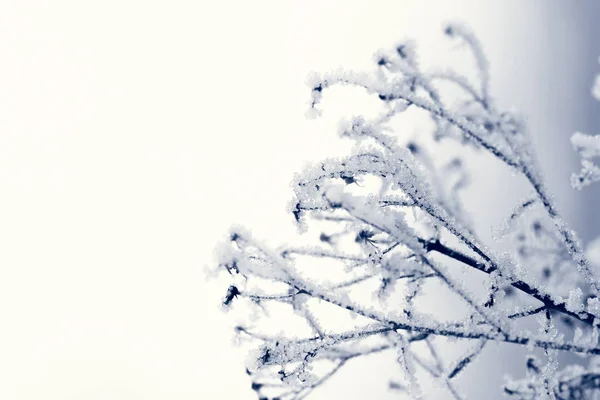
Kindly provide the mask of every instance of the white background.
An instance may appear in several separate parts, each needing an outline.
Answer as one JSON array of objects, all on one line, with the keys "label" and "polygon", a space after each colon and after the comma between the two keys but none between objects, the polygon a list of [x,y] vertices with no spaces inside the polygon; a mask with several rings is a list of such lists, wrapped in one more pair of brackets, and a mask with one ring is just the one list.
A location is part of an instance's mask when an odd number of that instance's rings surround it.
[{"label": "white background", "polygon": [[[549,183],[567,216],[578,223],[566,179],[577,165],[567,146],[579,112],[575,101],[560,101],[560,97],[588,100],[590,77],[569,74],[578,64],[595,62],[596,54],[586,54],[574,17],[553,2],[282,1],[108,1],[4,1],[0,7],[0,399],[253,399],[243,368],[244,354],[231,346],[230,320],[217,309],[223,290],[221,282],[205,283],[204,266],[211,263],[212,249],[231,223],[241,222],[277,244],[294,234],[290,216],[283,212],[289,198],[288,181],[306,160],[324,157],[339,148],[333,130],[335,111],[316,122],[303,121],[308,91],[303,82],[309,70],[326,70],[342,65],[365,67],[373,50],[410,35],[418,38],[425,62],[444,56],[450,47],[441,37],[441,22],[458,18],[467,21],[480,36],[492,63],[493,91],[504,105],[526,109],[544,167],[557,173]],[[502,212],[484,212],[512,204],[510,176],[493,162],[481,165],[475,184],[494,183],[468,202],[482,227],[500,219]],[[369,389],[334,388],[320,398],[364,398]],[[464,379],[482,380],[476,373]],[[547,20],[560,21],[549,28]]]}]

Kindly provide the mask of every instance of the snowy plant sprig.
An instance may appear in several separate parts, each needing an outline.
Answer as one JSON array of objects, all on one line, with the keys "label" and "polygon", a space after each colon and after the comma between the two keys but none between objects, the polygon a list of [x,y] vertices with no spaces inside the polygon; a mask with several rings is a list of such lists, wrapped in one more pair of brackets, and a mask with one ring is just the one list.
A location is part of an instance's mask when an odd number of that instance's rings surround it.
[{"label": "snowy plant sprig", "polygon": [[[581,163],[582,167],[579,173],[572,174],[571,179],[571,183],[572,187],[579,190],[596,182],[600,181],[600,168],[593,160],[600,157],[600,135],[592,135],[576,132],[571,137],[571,143],[574,149],[581,158]],[[596,76],[592,89],[592,95],[595,99],[600,101],[600,74]]]},{"label": "snowy plant sprig", "polygon": [[579,190],[600,180],[600,168],[592,161],[596,158],[600,157],[600,135],[596,135],[594,136],[578,132],[577,132],[571,136],[571,143],[573,147],[580,155],[582,167],[580,172],[571,176],[571,183],[572,187]]},{"label": "snowy plant sprig", "polygon": [[[220,250],[218,264],[232,279],[222,302],[227,307],[253,307],[255,318],[236,327],[237,334],[258,343],[247,359],[246,368],[258,397],[291,400],[304,399],[348,364],[374,353],[393,352],[400,368],[398,376],[390,377],[390,389],[417,397],[425,395],[419,372],[440,383],[451,398],[463,399],[455,378],[476,361],[490,342],[523,346],[529,373],[526,378],[508,381],[503,392],[516,398],[560,398],[566,393],[586,393],[596,388],[598,379],[594,368],[558,365],[557,352],[572,352],[590,360],[598,354],[599,282],[574,233],[561,218],[545,186],[523,118],[515,111],[497,110],[490,92],[488,64],[478,39],[465,27],[454,23],[444,30],[450,39],[466,46],[478,70],[474,80],[453,70],[421,71],[415,41],[404,41],[374,54],[374,73],[339,71],[309,76],[309,115],[319,116],[328,90],[337,85],[351,85],[380,102],[381,114],[374,118],[356,115],[341,121],[337,134],[356,143],[350,155],[316,162],[294,177],[289,212],[303,234],[314,239],[315,245],[286,245],[274,250],[243,228],[234,228]],[[512,241],[511,252],[495,252],[475,231],[460,201],[469,180],[467,163],[459,149],[446,163],[431,155],[437,150],[448,151],[448,142],[485,151],[505,164],[529,184],[531,195],[525,200],[515,198],[515,208],[500,233]],[[394,120],[416,112],[433,122],[430,137],[409,138],[394,129]],[[443,289],[460,303],[460,317],[447,318],[439,301],[433,294]],[[457,359],[446,359],[437,346],[438,341],[468,343],[470,348]],[[593,158],[600,152],[589,137],[576,137],[574,144],[583,157]],[[463,93],[463,102],[447,105],[440,82],[450,82]],[[278,323],[280,330],[274,333],[262,328],[269,321]],[[541,360],[526,355],[534,351],[541,352]],[[537,324],[537,331],[531,332],[532,323]]]}]

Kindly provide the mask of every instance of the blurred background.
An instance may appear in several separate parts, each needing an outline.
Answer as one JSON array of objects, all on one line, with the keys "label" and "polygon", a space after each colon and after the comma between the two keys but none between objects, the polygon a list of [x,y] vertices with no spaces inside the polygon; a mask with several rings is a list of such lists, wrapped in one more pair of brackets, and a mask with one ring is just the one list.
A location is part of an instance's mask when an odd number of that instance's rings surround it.
[{"label": "blurred background", "polygon": [[[6,1],[0,4],[0,335],[0,399],[254,399],[243,365],[245,353],[231,344],[233,320],[217,308],[227,285],[219,280],[206,282],[205,267],[211,264],[213,247],[233,222],[245,225],[274,245],[295,237],[291,216],[285,213],[292,175],[306,163],[346,150],[334,132],[338,117],[361,110],[360,96],[325,102],[324,118],[313,122],[303,119],[310,90],[303,83],[310,70],[325,71],[341,66],[358,69],[369,68],[372,52],[409,36],[417,39],[421,62],[431,66],[439,60],[468,69],[470,60],[456,59],[441,32],[444,21],[464,21],[476,32],[490,60],[493,94],[502,108],[515,107],[526,116],[548,184],[565,218],[576,228],[585,244],[600,233],[597,207],[600,197],[599,185],[577,192],[570,188],[569,175],[580,167],[568,139],[573,132],[600,133],[599,103],[592,99],[589,90],[598,71],[600,3],[592,0],[573,3],[558,1],[340,1],[119,1],[90,2],[64,1]],[[494,161],[484,156],[473,158],[473,183],[466,201],[481,236],[493,245],[489,227],[502,221],[516,201],[525,195],[522,183]],[[499,398],[503,373],[521,374],[523,357],[506,346],[492,347],[458,379],[469,398]],[[374,359],[346,369],[314,395],[314,399],[398,398],[386,391],[386,380],[373,372],[387,368],[391,361]],[[359,377],[370,385],[351,385]]]}]

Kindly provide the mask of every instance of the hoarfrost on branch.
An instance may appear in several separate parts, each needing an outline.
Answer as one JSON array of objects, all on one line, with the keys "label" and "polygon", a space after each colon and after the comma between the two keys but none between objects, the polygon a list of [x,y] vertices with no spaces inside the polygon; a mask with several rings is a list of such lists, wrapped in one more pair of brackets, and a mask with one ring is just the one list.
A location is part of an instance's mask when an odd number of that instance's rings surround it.
[{"label": "hoarfrost on branch", "polygon": [[[311,75],[307,81],[310,87],[309,116],[319,116],[326,90],[338,85],[350,85],[381,102],[381,115],[371,119],[359,114],[340,121],[338,134],[355,142],[354,150],[347,157],[327,159],[306,169],[293,179],[294,196],[288,210],[301,231],[318,238],[315,246],[285,246],[274,250],[243,228],[234,228],[218,251],[219,267],[231,274],[231,284],[224,296],[223,307],[248,307],[254,310],[254,322],[237,326],[236,333],[259,344],[248,356],[246,368],[259,399],[299,400],[308,396],[348,363],[374,353],[394,352],[399,366],[397,379],[389,381],[389,388],[415,398],[424,395],[416,371],[424,372],[453,398],[465,398],[455,379],[477,359],[489,342],[506,343],[523,347],[527,376],[507,380],[503,392],[514,399],[589,399],[600,390],[598,327],[600,320],[600,282],[595,266],[600,259],[597,240],[584,251],[575,233],[561,217],[545,185],[525,123],[517,113],[498,109],[490,95],[488,64],[478,40],[465,26],[450,24],[443,33],[466,46],[478,70],[474,81],[452,70],[425,72],[419,66],[415,42],[407,41],[374,53],[374,73],[343,71]],[[502,162],[529,185],[530,196],[517,202],[499,232],[511,241],[510,252],[495,252],[479,239],[459,199],[470,178],[460,151],[442,164],[430,153],[448,148],[450,142],[488,153]],[[572,176],[572,187],[580,189],[600,179],[600,169],[592,161],[600,155],[600,137],[575,132],[570,141],[582,160],[582,171]],[[278,334],[266,334],[257,327],[260,320],[269,319],[276,305],[303,321],[306,330],[284,329]],[[408,140],[392,125],[405,114],[417,112],[431,120],[432,134]],[[438,312],[439,298],[427,298],[444,289],[463,305],[461,318],[449,318]],[[462,356],[450,360],[439,350],[441,342],[470,344]],[[563,365],[557,361],[560,351],[581,354],[581,364]],[[342,331],[330,325],[336,317],[352,316],[350,328]],[[447,103],[442,88],[449,85],[459,92],[459,102]]]}]

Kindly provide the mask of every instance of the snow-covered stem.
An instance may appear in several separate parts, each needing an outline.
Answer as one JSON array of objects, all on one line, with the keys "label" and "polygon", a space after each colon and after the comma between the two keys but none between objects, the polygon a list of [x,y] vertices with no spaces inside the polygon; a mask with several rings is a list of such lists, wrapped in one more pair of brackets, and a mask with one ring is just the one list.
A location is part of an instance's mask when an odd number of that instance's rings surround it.
[{"label": "snow-covered stem", "polygon": [[[421,72],[414,42],[407,41],[375,54],[375,74],[340,71],[310,77],[310,114],[317,115],[326,90],[336,85],[354,86],[379,100],[383,112],[371,119],[358,115],[342,121],[337,133],[356,143],[351,155],[328,159],[307,168],[292,181],[294,196],[288,208],[300,231],[318,238],[318,245],[285,246],[273,251],[244,228],[234,228],[217,253],[218,264],[232,279],[223,299],[223,308],[245,306],[252,310],[256,327],[241,325],[235,331],[242,337],[261,344],[249,354],[246,367],[258,398],[304,399],[354,359],[393,350],[404,374],[399,379],[390,379],[390,389],[418,397],[425,387],[416,378],[420,369],[442,385],[453,399],[465,399],[455,379],[484,353],[489,342],[517,345],[529,350],[539,349],[545,356],[545,365],[528,355],[526,379],[508,381],[503,392],[515,398],[575,398],[600,389],[600,369],[592,362],[600,352],[598,341],[600,321],[600,280],[575,234],[561,217],[546,186],[523,120],[515,112],[498,110],[491,96],[488,64],[478,39],[465,27],[453,23],[444,33],[466,45],[477,66],[476,82],[453,70]],[[468,160],[461,151],[451,154],[451,162],[441,163],[435,154],[449,142],[487,152],[528,182],[532,195],[515,201],[514,211],[508,215],[500,234],[510,250],[501,253],[480,239],[462,205],[461,196],[469,181]],[[592,161],[600,155],[599,137],[576,133],[571,142],[582,158],[582,172],[572,177],[573,186],[580,189],[600,178],[600,169]],[[435,127],[430,139],[404,137],[393,129],[393,121],[411,111],[428,117]],[[291,318],[300,318],[306,328],[303,332],[277,317],[282,333],[264,334],[259,325],[270,320],[274,310],[289,310]],[[430,294],[444,290],[461,301],[463,316],[452,320],[444,319],[443,304]],[[449,342],[458,341],[471,343],[470,349],[457,359],[446,361],[432,339]],[[440,82],[449,82],[467,98],[447,105]],[[558,352],[578,353],[590,365],[559,365]],[[341,332],[332,327],[332,315],[353,318],[353,329]],[[536,334],[524,328],[536,318],[540,328]],[[429,357],[416,347],[425,342]],[[429,300],[432,309],[426,309],[420,300]]]}]

